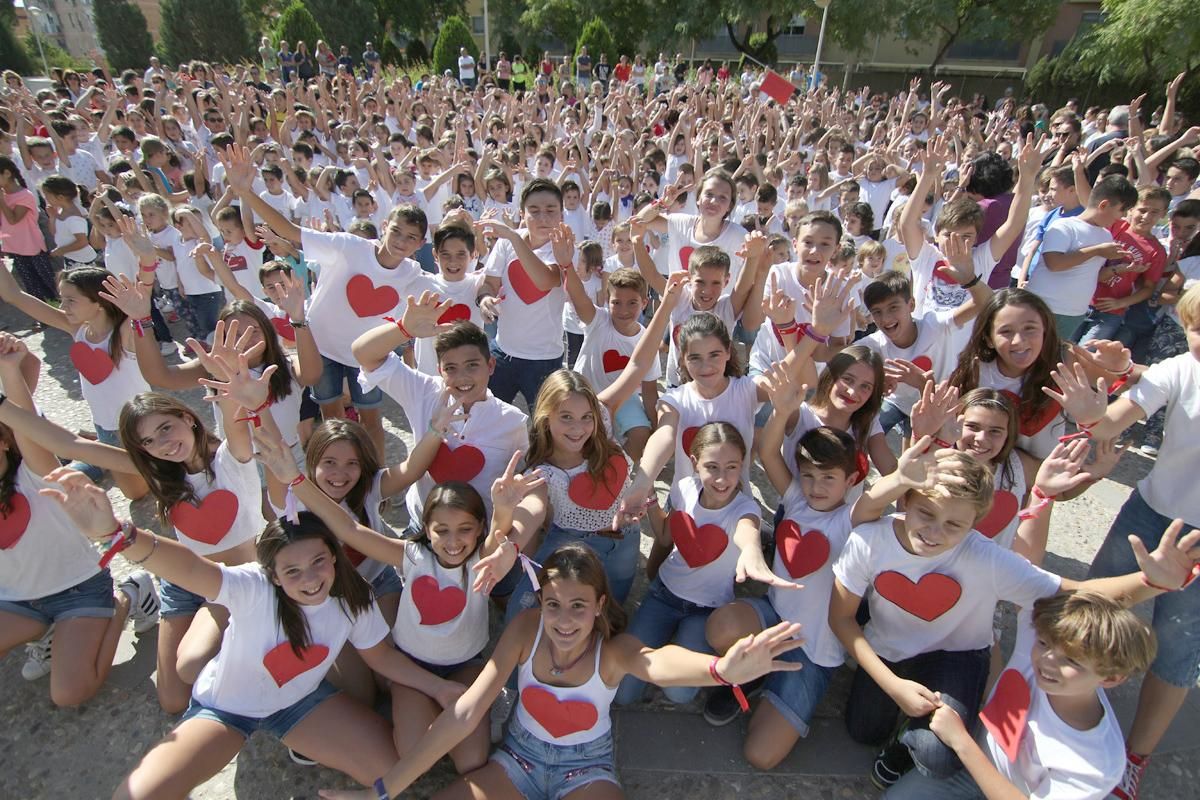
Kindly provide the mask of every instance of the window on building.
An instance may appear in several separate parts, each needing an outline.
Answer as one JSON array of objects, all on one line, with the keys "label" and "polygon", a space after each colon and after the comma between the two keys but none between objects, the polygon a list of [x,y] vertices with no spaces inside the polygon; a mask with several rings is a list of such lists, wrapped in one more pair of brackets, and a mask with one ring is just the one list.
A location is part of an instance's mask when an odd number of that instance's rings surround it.
[{"label": "window on building", "polygon": [[803,36],[806,28],[806,19],[801,15],[795,15],[789,20],[788,25],[782,30],[782,35],[791,36]]},{"label": "window on building", "polygon": [[484,34],[485,26],[484,18],[481,16],[472,16],[472,29],[474,34],[480,35]]}]

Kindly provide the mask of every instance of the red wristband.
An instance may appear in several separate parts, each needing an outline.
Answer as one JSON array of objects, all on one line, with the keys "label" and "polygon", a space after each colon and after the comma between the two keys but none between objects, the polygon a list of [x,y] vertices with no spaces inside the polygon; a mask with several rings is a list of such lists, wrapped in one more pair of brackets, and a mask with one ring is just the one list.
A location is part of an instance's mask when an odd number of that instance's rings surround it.
[{"label": "red wristband", "polygon": [[824,336],[816,332],[812,325],[808,323],[803,323],[798,326],[801,334],[808,337],[821,344],[829,344],[832,336]]},{"label": "red wristband", "polygon": [[305,473],[300,473],[296,478],[289,482],[289,487],[295,487],[307,480]]},{"label": "red wristband", "polygon": [[1140,576],[1141,582],[1146,586],[1166,593],[1180,591],[1185,589],[1195,580],[1200,569],[1200,565],[1194,565],[1192,570],[1181,586],[1173,589],[1162,586],[1154,583],[1147,578],[1143,572]]},{"label": "red wristband", "polygon": [[714,680],[720,685],[726,686],[731,688],[741,710],[744,712],[749,712],[749,703],[743,691],[739,685],[730,682],[721,676],[717,668],[719,660],[719,656],[714,656],[709,663],[709,671]]},{"label": "red wristband", "polygon": [[416,338],[405,327],[401,319],[389,316],[385,316],[383,319],[396,325],[403,335],[410,340],[415,340]]}]

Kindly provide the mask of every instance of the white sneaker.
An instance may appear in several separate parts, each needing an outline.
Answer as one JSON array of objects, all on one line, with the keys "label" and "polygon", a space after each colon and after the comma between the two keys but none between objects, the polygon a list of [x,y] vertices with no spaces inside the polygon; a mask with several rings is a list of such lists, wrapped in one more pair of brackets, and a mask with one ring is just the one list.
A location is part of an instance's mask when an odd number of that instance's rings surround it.
[{"label": "white sneaker", "polygon": [[159,620],[161,605],[157,590],[149,573],[144,570],[137,570],[119,584],[118,588],[126,593],[130,600],[129,618],[132,622],[136,633],[143,633],[155,627]]},{"label": "white sneaker", "polygon": [[495,700],[490,710],[491,738],[493,744],[497,744],[503,739],[505,726],[515,707],[518,693],[505,685]]},{"label": "white sneaker", "polygon": [[295,763],[302,766],[318,766],[318,762],[288,747],[287,749],[290,759]]},{"label": "white sneaker", "polygon": [[22,677],[28,681],[35,681],[50,674],[51,670],[51,654],[54,625],[52,624],[41,638],[26,645],[27,659],[21,670]]},{"label": "white sneaker", "polygon": [[160,353],[163,355],[172,355],[177,353],[177,345],[174,341],[160,342]]},{"label": "white sneaker", "polygon": [[1148,456],[1155,457],[1159,454],[1159,445],[1151,441],[1142,444],[1139,449],[1142,453]]}]

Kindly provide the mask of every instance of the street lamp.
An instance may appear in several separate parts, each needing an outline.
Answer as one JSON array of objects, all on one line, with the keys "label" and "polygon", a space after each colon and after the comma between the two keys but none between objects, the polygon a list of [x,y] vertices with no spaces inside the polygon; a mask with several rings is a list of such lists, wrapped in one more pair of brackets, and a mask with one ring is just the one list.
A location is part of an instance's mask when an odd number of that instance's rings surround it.
[{"label": "street lamp", "polygon": [[[44,75],[48,77],[50,74],[36,20],[31,19],[31,29],[38,47],[40,57],[43,65]],[[46,17],[46,12],[26,0],[25,6],[27,11],[31,16],[38,15]]]},{"label": "street lamp", "polygon": [[817,7],[822,9],[822,15],[814,61],[812,81],[810,88],[814,89],[818,86],[820,62],[827,20],[828,12],[831,0],[812,0]]}]

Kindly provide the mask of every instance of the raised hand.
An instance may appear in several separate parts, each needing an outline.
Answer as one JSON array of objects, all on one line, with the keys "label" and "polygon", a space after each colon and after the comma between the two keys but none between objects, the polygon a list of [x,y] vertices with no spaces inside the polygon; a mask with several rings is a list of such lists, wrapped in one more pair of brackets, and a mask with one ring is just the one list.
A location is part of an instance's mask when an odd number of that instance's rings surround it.
[{"label": "raised hand", "polygon": [[1128,448],[1128,444],[1118,444],[1115,439],[1093,439],[1093,459],[1082,468],[1081,473],[1087,475],[1089,481],[1096,482],[1108,476],[1115,467]]},{"label": "raised hand", "polygon": [[106,278],[103,282],[104,291],[100,292],[100,297],[110,302],[133,320],[143,320],[151,315],[151,293],[149,287],[122,274]]},{"label": "raised hand", "polygon": [[974,278],[975,274],[971,248],[968,236],[964,234],[950,233],[947,238],[946,245],[943,250],[943,254],[948,262],[948,266],[944,268],[958,284],[965,284]]},{"label": "raised hand", "polygon": [[139,259],[140,263],[148,263],[158,260],[153,244],[146,234],[144,227],[133,218],[118,211],[113,217],[120,232],[120,236]]},{"label": "raised hand", "polygon": [[939,438],[953,442],[957,440],[957,432],[949,436],[940,436],[947,426],[955,421],[959,398],[959,389],[945,381],[936,385],[930,380],[923,385],[921,397],[913,407],[910,417],[911,435],[914,440],[926,437]]},{"label": "raised hand", "polygon": [[765,316],[778,328],[795,322],[796,316],[796,300],[786,293],[778,289],[776,274],[771,271],[767,290],[763,296],[762,306]]},{"label": "raised hand", "polygon": [[690,279],[689,273],[685,271],[680,271],[671,274],[668,277],[661,303],[669,311],[677,305],[683,293],[683,287],[687,284]]},{"label": "raised hand", "polygon": [[1122,342],[1106,340],[1092,340],[1085,346],[1070,344],[1069,349],[1072,363],[1078,363],[1090,371],[1100,371],[1116,377],[1125,374],[1132,365],[1131,351]]},{"label": "raised hand", "polygon": [[1170,589],[1183,588],[1200,570],[1200,530],[1193,530],[1180,538],[1185,522],[1181,519],[1175,519],[1164,532],[1157,548],[1151,553],[1147,552],[1145,545],[1137,534],[1130,534],[1128,538],[1138,564],[1145,579],[1152,584]]},{"label": "raised hand", "polygon": [[545,484],[545,480],[539,470],[535,470],[525,473],[517,473],[516,468],[524,452],[517,450],[510,459],[503,474],[494,481],[491,487],[491,497],[494,510],[501,509],[511,513],[525,496],[531,491]]},{"label": "raised hand", "polygon": [[0,333],[0,365],[18,367],[29,352],[25,343],[10,333]]},{"label": "raised hand", "polygon": [[237,144],[233,144],[217,154],[219,160],[225,168],[225,182],[235,193],[240,195],[248,191],[252,191],[253,181],[257,173],[257,169],[253,162],[249,148]]},{"label": "raised hand", "polygon": [[843,278],[831,276],[818,278],[810,294],[812,327],[819,335],[830,336],[850,313],[849,297],[853,287],[849,281]]},{"label": "raised hand", "polygon": [[884,363],[884,369],[885,375],[888,379],[897,383],[903,383],[918,389],[923,389],[927,381],[931,379],[932,372],[928,373],[907,359],[887,359]]},{"label": "raised hand", "polygon": [[796,381],[789,370],[785,369],[782,364],[777,362],[770,365],[767,370],[762,376],[769,399],[775,413],[788,416],[799,409],[807,393],[807,386]]},{"label": "raised hand", "polygon": [[1094,390],[1084,369],[1078,362],[1069,367],[1060,362],[1057,369],[1051,372],[1051,377],[1061,391],[1055,391],[1047,386],[1042,388],[1043,393],[1058,402],[1065,412],[1079,424],[1090,425],[1103,418],[1108,405],[1105,377],[1096,378]]},{"label": "raised hand", "polygon": [[1083,470],[1089,451],[1088,439],[1074,439],[1067,442],[1059,443],[1041,464],[1035,478],[1034,484],[1043,495],[1054,497],[1077,488],[1087,482],[1091,477]]},{"label": "raised hand", "polygon": [[61,466],[45,476],[46,481],[58,484],[58,488],[46,488],[39,490],[39,494],[51,498],[60,504],[82,534],[91,540],[105,540],[118,528],[110,501],[105,490],[97,486],[81,472]]},{"label": "raised hand", "polygon": [[434,406],[434,410],[429,424],[431,428],[444,438],[453,434],[453,423],[466,421],[467,413],[463,408],[463,403],[461,399],[451,402],[452,398],[448,387],[442,390]]},{"label": "raised hand", "polygon": [[289,320],[298,321],[304,319],[305,305],[305,294],[304,287],[298,276],[293,273],[285,273],[282,292],[279,297],[279,306],[288,316]]},{"label": "raised hand", "polygon": [[226,380],[203,378],[198,380],[199,384],[216,390],[216,395],[206,395],[205,400],[215,402],[231,398],[247,410],[257,409],[270,399],[270,377],[279,368],[274,364],[268,365],[260,376],[255,376],[249,366],[247,356],[240,352],[235,361],[231,363],[223,356],[206,355],[207,359],[219,361],[226,376]]},{"label": "raised hand", "polygon": [[438,323],[439,319],[449,305],[451,301],[443,301],[439,295],[426,289],[418,299],[409,294],[407,301],[407,305],[401,320],[404,330],[416,338],[429,338],[453,326],[449,323]]},{"label": "raised hand", "polygon": [[549,234],[555,263],[561,267],[565,268],[573,263],[575,251],[575,235],[571,228],[565,222],[560,224]]},{"label": "raised hand", "polygon": [[717,673],[728,682],[739,685],[747,683],[772,671],[795,671],[801,668],[801,663],[778,660],[781,655],[802,646],[804,640],[797,637],[801,628],[800,624],[782,622],[752,636],[748,636],[738,640],[716,664]]},{"label": "raised hand", "polygon": [[279,434],[262,427],[253,427],[252,433],[255,444],[255,457],[280,483],[289,484],[301,474],[290,449],[283,441]]}]

